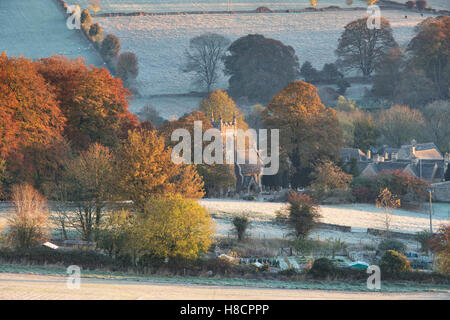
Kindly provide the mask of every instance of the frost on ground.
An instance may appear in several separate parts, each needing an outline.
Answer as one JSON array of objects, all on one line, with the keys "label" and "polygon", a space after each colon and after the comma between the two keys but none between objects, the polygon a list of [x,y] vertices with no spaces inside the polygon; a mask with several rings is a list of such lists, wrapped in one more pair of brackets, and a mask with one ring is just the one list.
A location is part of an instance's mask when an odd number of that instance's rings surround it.
[{"label": "frost on ground", "polygon": [[52,55],[64,55],[70,58],[83,57],[87,64],[92,64],[98,66],[102,65],[101,61],[95,54],[87,42],[83,40],[82,36],[78,30],[69,30],[66,25],[66,18],[53,1],[49,0],[23,0],[19,1],[0,1],[0,52],[5,51],[8,56],[22,56],[33,59],[41,57],[48,57]]},{"label": "frost on ground", "polygon": [[[99,13],[110,12],[135,12],[139,11],[150,12],[169,12],[192,11],[204,11],[219,10],[226,11],[230,10],[234,11],[243,10],[254,10],[258,7],[263,6],[267,7],[273,10],[284,9],[303,9],[311,6],[310,0],[241,0],[237,1],[215,0],[198,0],[194,1],[186,0],[101,0],[101,4]],[[367,6],[365,0],[355,0],[349,5],[346,0],[317,0],[317,8],[322,8],[330,6],[338,6],[342,8],[363,7]],[[434,8],[449,8],[448,0],[428,0],[427,3]],[[86,8],[90,1],[88,0],[66,0],[67,3],[73,4],[77,3]],[[404,1],[395,0],[403,5]]]},{"label": "frost on ground", "polygon": [[[257,33],[280,40],[294,48],[302,64],[306,60],[311,61],[315,67],[321,68],[326,63],[335,61],[334,51],[337,46],[338,39],[345,25],[350,22],[365,15],[365,11],[350,11],[348,12],[317,12],[284,14],[194,15],[146,16],[95,18],[101,24],[105,33],[111,32],[117,35],[121,40],[123,50],[131,50],[138,55],[140,63],[140,74],[138,78],[141,88],[141,93],[145,95],[184,93],[190,91],[190,76],[180,71],[181,60],[191,38],[206,32],[213,32],[228,36],[232,41],[244,35]],[[391,22],[396,40],[403,45],[407,43],[412,36],[414,26],[425,18],[416,13],[408,15],[408,19],[399,11],[384,11],[383,16]],[[222,77],[219,87],[226,87],[226,79]]]},{"label": "frost on ground", "polygon": [[[365,10],[353,11],[318,12],[279,14],[241,14],[229,15],[223,14],[148,16],[122,17],[99,17],[94,19],[104,27],[104,33],[113,33],[120,38],[123,50],[132,51],[136,53],[139,59],[140,72],[138,78],[138,85],[140,93],[147,99],[150,95],[163,94],[179,94],[199,89],[191,86],[191,75],[184,73],[180,70],[182,64],[184,51],[188,47],[190,38],[209,32],[219,33],[228,37],[233,41],[242,36],[256,33],[279,40],[295,49],[301,64],[307,60],[311,61],[316,68],[322,68],[323,64],[333,62],[337,59],[334,54],[340,34],[346,24],[365,15]],[[383,16],[391,22],[395,37],[399,44],[404,45],[412,38],[414,26],[427,17],[425,13],[423,18],[419,13],[409,13],[406,20],[401,10],[382,11]],[[149,101],[158,111],[169,116],[174,115],[179,116],[188,111],[190,106],[184,109],[184,97],[170,99]],[[216,87],[227,88],[227,80],[223,75]]]},{"label": "frost on ground", "polygon": [[[235,215],[246,214],[252,221],[252,226],[249,232],[253,238],[286,238],[291,230],[275,223],[276,211],[286,209],[286,204],[254,201],[203,199],[199,201],[215,218],[217,235],[229,236],[232,230],[231,217]],[[320,211],[322,215],[321,222],[352,227],[351,233],[328,230],[317,230],[312,233],[312,238],[322,239],[339,238],[347,243],[354,244],[374,244],[378,238],[367,234],[367,228],[373,228],[384,229],[384,211],[374,205],[364,204],[347,204],[349,205],[320,206]],[[391,230],[395,231],[413,233],[429,228],[429,217],[428,208],[425,206],[417,211],[398,209],[393,212]],[[450,221],[450,204],[436,203],[434,207],[433,218],[433,229],[437,230],[439,226]],[[417,245],[414,241],[408,242],[408,246],[412,247]]]},{"label": "frost on ground", "polygon": [[[272,0],[268,1],[262,0],[242,0],[238,1],[216,0],[198,0],[194,1],[186,0],[102,0],[99,13],[110,12],[136,12],[140,11],[147,12],[177,12],[200,11],[225,11],[254,10],[259,7],[264,6],[273,10],[290,9],[303,9],[311,6],[310,0]],[[366,6],[365,0],[355,0],[352,5],[348,5],[346,0],[317,0],[317,7],[321,8],[333,5],[343,7],[341,8],[362,7]],[[84,7],[89,4],[89,0],[66,0],[67,3],[73,4],[77,3]]]}]

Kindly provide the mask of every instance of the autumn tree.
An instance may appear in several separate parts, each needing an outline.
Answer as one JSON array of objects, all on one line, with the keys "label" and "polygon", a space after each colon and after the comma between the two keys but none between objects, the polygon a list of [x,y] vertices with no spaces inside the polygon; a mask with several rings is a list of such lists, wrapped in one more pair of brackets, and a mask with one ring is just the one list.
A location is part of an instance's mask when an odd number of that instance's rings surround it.
[{"label": "autumn tree", "polygon": [[328,160],[321,162],[317,164],[312,174],[312,178],[311,191],[315,199],[321,200],[339,190],[344,191],[348,189],[349,185],[352,180],[352,175],[345,173],[342,169],[332,162]]},{"label": "autumn tree", "polygon": [[[207,164],[203,163],[197,165],[197,170],[204,183],[204,187],[207,197],[221,195],[229,190],[234,189],[236,183],[236,179],[233,166],[228,164]],[[177,129],[186,129],[193,138],[194,134],[194,122],[199,120],[202,124],[202,135],[207,130],[213,128],[213,127],[208,117],[200,111],[196,110],[176,120],[166,122],[159,130],[161,134],[165,139],[167,145],[172,146],[176,145],[179,141],[171,141],[172,132]],[[204,149],[210,142],[203,141],[202,149]],[[191,150],[194,150],[194,141],[192,139],[191,144]],[[194,157],[192,153],[190,161],[194,162]]]},{"label": "autumn tree", "polygon": [[82,151],[79,157],[70,161],[67,165],[63,183],[60,188],[66,188],[67,194],[67,200],[73,202],[76,207],[76,211],[71,215],[67,215],[67,224],[76,229],[82,236],[83,240],[91,241],[98,238],[98,232],[101,225],[103,211],[108,201],[112,200],[115,192],[115,185],[117,181],[114,164],[114,156],[108,148],[98,144],[92,144],[87,151]]},{"label": "autumn tree", "polygon": [[380,28],[368,29],[367,24],[368,17],[365,17],[351,22],[345,26],[342,34],[339,39],[338,47],[336,51],[338,58],[337,64],[344,69],[353,69],[360,70],[365,78],[370,76],[374,70],[375,66],[379,63],[383,56],[393,48],[397,47],[389,21],[381,16]]},{"label": "autumn tree", "polygon": [[227,92],[220,89],[217,89],[209,94],[209,96],[205,98],[200,102],[199,109],[202,112],[208,117],[210,118],[212,117],[214,121],[218,121],[221,119],[226,122],[230,122],[236,117],[237,124],[239,128],[245,129],[247,126],[244,121],[244,116],[243,114],[236,105],[232,98],[228,96]]},{"label": "autumn tree", "polygon": [[450,273],[450,224],[442,224],[436,234],[430,242],[430,247],[432,251],[436,254],[436,262],[437,268],[439,272],[448,276]]},{"label": "autumn tree", "polygon": [[162,195],[170,193],[179,194],[186,198],[192,198],[196,199],[200,198],[204,195],[203,188],[203,184],[194,167],[190,165],[176,165],[171,159],[171,147],[166,147],[163,137],[158,136],[157,132],[152,130],[136,130],[131,132],[127,139],[120,148],[117,159],[118,165],[117,180],[122,198],[128,200],[132,200],[136,208],[142,210],[147,200],[152,196]]},{"label": "autumn tree", "polygon": [[197,201],[186,199],[179,195],[169,195],[162,197],[150,197],[146,203],[143,212],[137,216],[139,226],[137,234],[140,241],[140,248],[139,253],[149,255],[160,258],[174,258],[178,257],[190,259],[195,259],[208,250],[213,240],[213,221],[206,211],[206,209],[199,205]]},{"label": "autumn tree", "polygon": [[199,175],[201,176],[204,183],[205,192],[207,197],[212,197],[223,196],[226,192],[230,190],[234,190],[236,185],[236,178],[233,165],[225,164],[214,164],[212,165],[199,165],[197,168]]},{"label": "autumn tree", "polygon": [[[431,17],[424,20],[415,27],[415,35],[408,45],[407,50],[412,54],[411,61],[416,68],[423,69],[430,80],[434,83],[436,92],[440,98],[448,98],[449,93],[450,71],[450,39],[448,35],[450,34],[450,18],[447,16],[439,16],[437,17]],[[420,9],[418,0],[417,7]]]},{"label": "autumn tree", "polygon": [[423,70],[411,68],[406,68],[394,88],[394,102],[410,106],[412,108],[419,108],[436,99],[437,95],[435,86],[431,80],[427,78]]},{"label": "autumn tree", "polygon": [[119,38],[112,34],[108,34],[103,40],[101,45],[100,52],[107,62],[109,62],[117,57],[119,53],[121,48],[121,44]]},{"label": "autumn tree", "polygon": [[1,156],[5,158],[20,146],[25,147],[35,144],[43,144],[51,138],[59,137],[66,120],[58,107],[57,98],[43,77],[37,72],[38,70],[32,60],[24,58],[9,58],[4,54],[0,54],[0,112],[2,116],[0,119],[0,148]]},{"label": "autumn tree", "polygon": [[136,79],[139,73],[138,60],[136,54],[132,52],[127,52],[120,53],[116,66],[116,74],[125,82]]},{"label": "autumn tree", "polygon": [[208,93],[210,92],[212,87],[217,81],[219,77],[219,73],[221,64],[221,60],[230,42],[227,38],[221,35],[212,33],[205,33],[190,40],[189,48],[185,52],[185,56],[186,62],[182,69],[184,72],[191,73],[191,72],[195,74],[195,83],[199,86],[206,89]]},{"label": "autumn tree", "polygon": [[426,125],[426,129],[429,136],[442,152],[450,152],[450,104],[449,100],[442,100],[438,101],[435,101],[425,106],[422,110],[425,119]]},{"label": "autumn tree", "polygon": [[130,92],[124,87],[121,80],[111,76],[107,69],[87,67],[82,59],[68,59],[62,56],[54,56],[38,60],[38,71],[54,88],[57,98],[60,102],[60,108],[67,120],[64,129],[64,135],[71,143],[75,150],[86,150],[90,144],[97,142],[110,147],[116,147],[119,141],[128,130],[138,126],[137,117],[131,114],[128,110]]},{"label": "autumn tree", "polygon": [[398,147],[412,140],[412,139],[421,140],[423,134],[425,122],[422,113],[418,110],[410,108],[406,106],[394,105],[389,109],[381,111],[377,114],[376,122],[381,132],[384,143],[393,147]]},{"label": "autumn tree", "polygon": [[375,74],[373,80],[372,92],[378,97],[386,98],[392,101],[394,98],[394,92],[395,88],[402,78],[402,73],[405,61],[405,57],[400,47],[393,48],[381,57],[379,62],[375,66]]},{"label": "autumn tree", "polygon": [[322,104],[317,92],[317,88],[310,84],[305,82],[298,81],[290,84],[274,97],[264,111],[263,116],[266,128],[280,129],[280,147],[285,150],[293,167],[291,171],[291,182],[293,187],[309,185],[311,172],[315,161],[324,160],[333,160],[338,158],[342,144],[342,133],[340,129],[336,113],[333,109],[327,108]]},{"label": "autumn tree", "polygon": [[380,132],[371,115],[368,115],[365,117],[357,120],[353,123],[354,127],[354,147],[365,151],[369,149],[370,146],[375,146],[378,138],[380,137]]},{"label": "autumn tree", "polygon": [[[62,135],[66,120],[58,105],[58,100],[51,87],[39,73],[35,63],[31,59],[21,58],[9,58],[4,54],[0,54],[0,161],[4,160],[9,179],[3,183],[11,184],[23,182],[33,183],[38,182],[48,181],[55,172],[51,169],[45,170],[44,166],[49,165],[50,167],[57,163],[57,159],[52,158],[51,154],[46,155],[44,150],[52,149],[58,141],[62,141]],[[36,164],[41,165],[41,170],[37,172]],[[39,163],[39,158],[49,162]]]},{"label": "autumn tree", "polygon": [[225,74],[230,76],[229,81],[229,94],[235,99],[242,97],[248,97],[249,101],[263,102],[270,101],[274,94],[280,91],[289,83],[297,79],[299,72],[299,66],[298,59],[293,48],[284,44],[280,41],[274,39],[266,38],[262,35],[252,34],[240,38],[233,42],[228,49],[228,54],[224,57]]},{"label": "autumn tree", "polygon": [[14,185],[12,192],[12,201],[15,208],[7,215],[8,233],[8,238],[14,246],[21,248],[29,248],[37,245],[47,240],[48,238],[48,225],[47,221],[48,217],[48,211],[46,199],[36,190],[30,184],[22,184],[20,185]]}]

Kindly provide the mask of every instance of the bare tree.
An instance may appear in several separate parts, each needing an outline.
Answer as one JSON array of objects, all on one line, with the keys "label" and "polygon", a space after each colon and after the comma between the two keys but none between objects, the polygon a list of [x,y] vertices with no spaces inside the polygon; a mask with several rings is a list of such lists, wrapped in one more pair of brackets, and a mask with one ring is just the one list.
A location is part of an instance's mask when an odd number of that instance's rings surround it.
[{"label": "bare tree", "polygon": [[384,55],[397,45],[393,37],[392,29],[388,20],[382,17],[380,23],[380,28],[368,29],[367,24],[368,18],[361,18],[346,25],[345,29],[340,38],[336,54],[339,58],[337,64],[346,69],[360,69],[365,77],[370,76],[374,69],[376,64],[382,59]]},{"label": "bare tree", "polygon": [[387,236],[389,236],[391,227],[392,219],[392,214],[394,209],[400,207],[400,200],[394,195],[386,188],[381,191],[376,200],[376,206],[379,208],[383,209],[385,214],[384,217],[383,222],[385,227],[386,235]]},{"label": "bare tree", "polygon": [[9,227],[8,236],[11,242],[16,246],[22,248],[29,248],[36,245],[40,242],[44,241],[49,237],[46,229],[47,225],[48,212],[46,199],[29,184],[24,184],[22,185],[15,185],[12,190],[12,199],[14,206],[14,210],[7,215],[8,227]]},{"label": "bare tree", "polygon": [[191,39],[189,49],[185,50],[186,63],[182,68],[183,72],[195,72],[196,84],[207,89],[208,94],[211,90],[211,87],[217,82],[219,74],[219,68],[222,56],[223,56],[230,41],[223,36],[212,33],[206,33]]}]

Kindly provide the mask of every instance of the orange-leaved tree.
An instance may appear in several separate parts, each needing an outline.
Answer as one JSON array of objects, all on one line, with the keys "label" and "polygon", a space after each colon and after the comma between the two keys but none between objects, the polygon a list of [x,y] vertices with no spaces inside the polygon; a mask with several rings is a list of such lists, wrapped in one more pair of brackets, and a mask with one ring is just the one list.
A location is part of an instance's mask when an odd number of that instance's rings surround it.
[{"label": "orange-leaved tree", "polygon": [[280,92],[275,96],[263,112],[263,118],[267,129],[280,129],[280,144],[281,152],[286,151],[295,171],[291,173],[291,182],[294,187],[308,185],[310,181],[310,174],[314,167],[314,162],[320,160],[336,160],[339,156],[342,143],[342,134],[336,114],[333,109],[327,108],[323,105],[318,95],[318,91],[316,87],[306,82],[298,81],[289,84]]},{"label": "orange-leaved tree", "polygon": [[169,193],[176,194],[180,194],[186,198],[200,198],[204,195],[203,188],[203,182],[192,165],[176,165],[171,159],[171,147],[166,147],[163,137],[158,136],[157,132],[153,130],[141,130],[130,132],[127,139],[120,148],[117,161],[118,167],[119,194],[126,200],[132,200],[138,209],[143,209],[147,200],[152,196],[164,195]]},{"label": "orange-leaved tree", "polygon": [[65,136],[70,140],[74,148],[78,150],[87,149],[91,143],[97,142],[110,147],[116,147],[119,141],[129,129],[137,128],[138,124],[137,118],[128,111],[130,92],[124,87],[121,79],[113,78],[107,69],[88,67],[81,58],[71,60],[63,56],[51,56],[53,57],[38,60],[38,70],[49,83],[53,86],[60,104],[61,109],[68,120],[64,129]]}]

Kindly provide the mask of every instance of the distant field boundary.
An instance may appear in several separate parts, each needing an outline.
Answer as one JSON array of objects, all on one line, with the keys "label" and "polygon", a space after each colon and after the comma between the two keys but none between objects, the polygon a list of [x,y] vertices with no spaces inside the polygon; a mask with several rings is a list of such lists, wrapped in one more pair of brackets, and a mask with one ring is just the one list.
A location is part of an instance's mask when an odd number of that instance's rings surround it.
[{"label": "distant field boundary", "polygon": [[[94,14],[91,16],[96,17],[110,17],[133,16],[154,16],[177,15],[199,15],[222,14],[259,14],[282,13],[298,13],[319,12],[342,11],[366,11],[367,7],[342,8],[338,6],[330,6],[323,8],[317,8],[309,7],[302,9],[274,9],[274,10],[264,7],[253,10],[232,10],[228,11],[224,10],[214,10],[208,11],[204,10],[200,11],[184,11],[162,12],[148,12],[144,11],[128,12],[109,12]],[[449,10],[441,9],[425,9],[421,11],[414,9],[408,9],[402,4],[390,1],[383,1],[379,6],[381,10],[403,10],[409,12],[421,13],[442,14],[448,15],[450,12]]]}]

